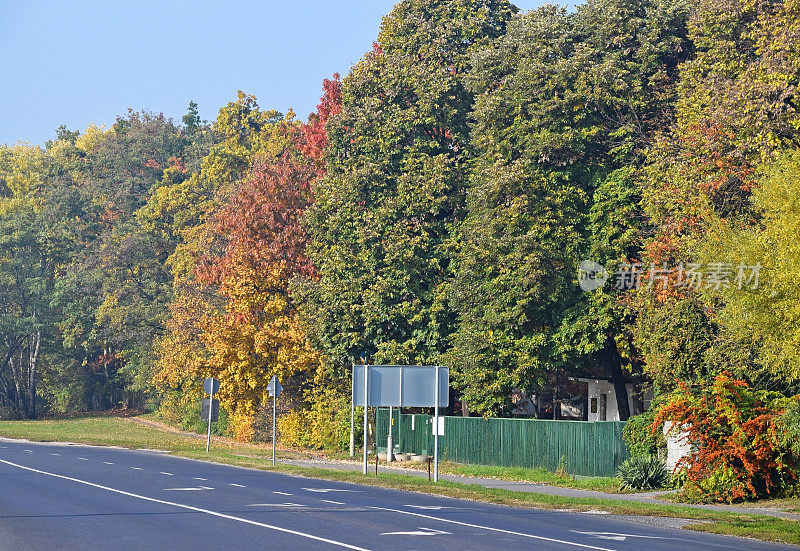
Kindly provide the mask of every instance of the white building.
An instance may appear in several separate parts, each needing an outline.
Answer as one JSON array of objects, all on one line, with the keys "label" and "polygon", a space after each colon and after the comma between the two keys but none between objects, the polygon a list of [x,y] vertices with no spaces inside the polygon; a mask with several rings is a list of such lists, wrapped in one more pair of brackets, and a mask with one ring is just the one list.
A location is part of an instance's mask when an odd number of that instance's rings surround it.
[{"label": "white building", "polygon": [[[614,385],[610,380],[579,378],[579,382],[587,383],[588,388],[587,397],[588,412],[587,421],[620,421]],[[631,416],[639,414],[648,409],[652,400],[652,389],[646,389],[642,391],[635,385],[631,383],[626,383],[628,397],[629,409]],[[637,391],[642,393],[643,410],[640,401],[635,399]]]}]

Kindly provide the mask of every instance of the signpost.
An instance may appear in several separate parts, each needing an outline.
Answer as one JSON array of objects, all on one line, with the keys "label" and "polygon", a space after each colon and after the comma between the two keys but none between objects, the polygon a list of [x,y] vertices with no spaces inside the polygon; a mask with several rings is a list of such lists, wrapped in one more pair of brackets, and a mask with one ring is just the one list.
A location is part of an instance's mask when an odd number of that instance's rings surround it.
[{"label": "signpost", "polygon": [[208,420],[208,427],[206,453],[208,453],[210,449],[211,423],[217,420],[219,408],[219,401],[214,399],[214,395],[219,391],[220,385],[219,381],[211,376],[205,380],[203,386],[205,392],[210,395],[209,399],[203,400],[202,407],[202,416],[203,420]]},{"label": "signpost", "polygon": [[268,385],[267,389],[270,395],[273,399],[273,410],[272,423],[273,427],[272,450],[272,461],[273,467],[276,463],[276,401],[282,389],[282,387],[274,374]]},{"label": "signpost", "polygon": [[[367,474],[367,410],[369,406],[382,407],[434,407],[434,471],[433,480],[438,482],[438,437],[441,431],[439,427],[439,408],[448,406],[449,400],[449,371],[447,367],[439,366],[385,366],[353,365],[352,394],[352,409],[356,406],[364,406],[364,427],[363,474]],[[387,459],[393,450],[387,449]]]}]

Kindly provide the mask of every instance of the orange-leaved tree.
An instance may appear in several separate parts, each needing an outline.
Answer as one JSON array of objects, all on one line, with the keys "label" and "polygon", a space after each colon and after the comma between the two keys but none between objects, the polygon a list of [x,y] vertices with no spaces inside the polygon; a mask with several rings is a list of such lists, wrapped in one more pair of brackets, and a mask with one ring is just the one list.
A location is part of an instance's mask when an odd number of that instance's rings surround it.
[{"label": "orange-leaved tree", "polygon": [[241,439],[252,438],[252,423],[259,405],[267,399],[266,386],[273,374],[284,380],[295,373],[314,370],[318,362],[317,353],[311,349],[300,326],[299,314],[289,293],[289,286],[295,276],[312,277],[313,266],[304,253],[308,237],[300,223],[301,216],[311,201],[310,184],[316,173],[308,162],[287,152],[276,160],[257,160],[249,176],[215,217],[212,230],[225,242],[221,254],[206,254],[197,265],[197,282],[214,287],[225,306],[210,313],[201,321],[202,333],[201,338],[207,352],[208,371],[223,382],[220,398],[229,412],[236,436]]}]

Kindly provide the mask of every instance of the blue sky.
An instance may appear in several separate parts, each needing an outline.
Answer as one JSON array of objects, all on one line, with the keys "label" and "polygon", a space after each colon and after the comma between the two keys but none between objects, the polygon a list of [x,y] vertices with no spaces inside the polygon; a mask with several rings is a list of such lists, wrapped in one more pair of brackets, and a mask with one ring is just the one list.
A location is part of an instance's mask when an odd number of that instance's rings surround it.
[{"label": "blue sky", "polygon": [[[213,121],[219,108],[236,97],[237,89],[256,95],[261,106],[285,111],[291,106],[303,119],[318,104],[322,79],[338,72],[344,75],[371,45],[377,34],[381,17],[391,10],[393,1],[218,1],[70,1],[0,0],[0,144],[26,141],[43,144],[61,123],[72,129],[84,129],[88,123],[109,125],[129,107],[160,112],[179,120],[191,99],[199,104],[201,118]],[[519,0],[516,5],[526,11],[545,3],[541,0]]]}]

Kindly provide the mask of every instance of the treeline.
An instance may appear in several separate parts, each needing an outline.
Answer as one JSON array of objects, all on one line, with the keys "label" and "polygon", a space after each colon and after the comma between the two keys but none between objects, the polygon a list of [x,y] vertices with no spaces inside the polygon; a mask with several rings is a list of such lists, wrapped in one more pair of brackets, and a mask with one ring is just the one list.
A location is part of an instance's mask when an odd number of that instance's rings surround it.
[{"label": "treeline", "polygon": [[[609,376],[615,384],[622,419],[629,415],[625,377],[652,380],[657,396],[671,392],[679,380],[695,386],[726,372],[756,388],[796,394],[800,368],[799,200],[800,4],[795,0],[591,0],[571,12],[551,5],[523,14],[507,1],[402,1],[384,19],[373,47],[344,77],[325,81],[322,102],[306,122],[260,106],[243,92],[209,124],[199,119],[194,103],[180,124],[148,113],[128,113],[107,130],[91,126],[81,134],[62,127],[45,148],[22,144],[0,148],[0,403],[5,415],[20,416],[124,406],[158,408],[168,418],[190,424],[197,418],[203,378],[220,378],[227,429],[241,439],[259,438],[268,379],[276,373],[288,392],[283,431],[296,443],[318,447],[344,445],[349,424],[349,367],[364,351],[374,363],[449,365],[458,395],[474,414],[508,414],[512,388],[534,393],[569,375]],[[587,267],[596,265],[598,279],[585,280]]]}]

